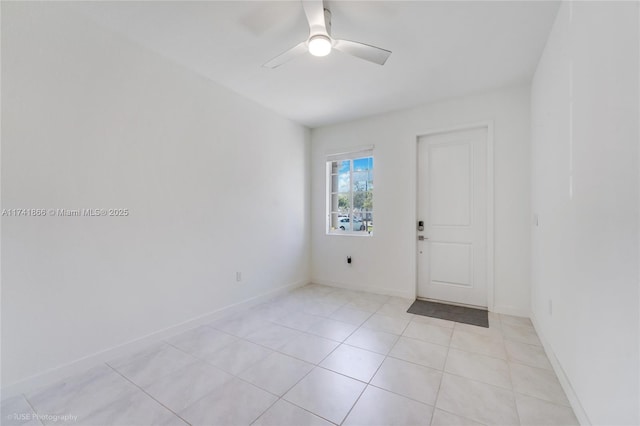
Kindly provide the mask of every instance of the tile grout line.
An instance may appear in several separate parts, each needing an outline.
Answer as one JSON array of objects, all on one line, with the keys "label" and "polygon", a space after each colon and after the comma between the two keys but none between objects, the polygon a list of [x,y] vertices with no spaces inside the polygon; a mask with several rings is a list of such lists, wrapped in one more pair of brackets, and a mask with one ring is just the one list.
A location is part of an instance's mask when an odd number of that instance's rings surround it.
[{"label": "tile grout line", "polygon": [[[501,358],[498,356],[472,350],[458,346],[451,346],[453,349],[460,350],[465,352],[484,356],[489,357],[494,359],[498,359],[502,360],[506,362],[508,360],[507,357],[506,348],[504,348],[505,358]],[[504,346],[505,339],[501,336],[501,341],[499,342],[489,342],[492,344],[497,344],[501,343]],[[478,336],[483,336],[481,335],[476,333],[466,332],[463,330],[460,332],[472,334]],[[452,333],[452,337],[453,339],[453,335]]]},{"label": "tile grout line", "polygon": [[351,406],[351,407],[343,418],[338,425],[342,426],[343,424],[349,416],[355,407],[366,390],[369,384],[365,384],[365,385],[354,402]]},{"label": "tile grout line", "polygon": [[116,373],[122,377],[136,387],[145,394],[160,405],[180,419],[188,425],[192,424],[178,414],[151,395],[147,391],[120,372],[109,364],[110,363],[105,362],[105,366],[106,365]]},{"label": "tile grout line", "polygon": [[[396,392],[371,383],[386,360],[390,358],[409,363],[414,365],[439,371],[443,374],[444,370],[440,370],[420,364],[394,357],[389,354],[394,346],[396,345],[402,335],[398,335],[391,348],[384,356],[384,358],[376,370],[372,375],[368,382],[365,383],[365,388],[351,408],[342,423],[346,420],[368,386],[371,386],[397,396],[427,406],[432,407],[432,416],[436,408],[435,403],[431,405],[416,399]],[[353,379],[352,377],[336,372],[336,373]],[[359,348],[358,349],[366,350],[367,349]],[[369,351],[373,353],[378,353],[373,351]],[[436,393],[436,399],[437,397],[437,391]],[[441,379],[442,381],[442,374]]]},{"label": "tile grout line", "polygon": [[[332,424],[336,424],[331,421],[296,404],[284,398],[285,395],[313,372],[316,368],[321,368],[324,370],[331,371],[320,366],[320,364],[345,342],[337,342],[338,344],[334,349],[321,360],[317,364],[311,363],[305,360],[300,360],[314,366],[297,381],[286,390],[285,390],[281,396],[277,395],[278,399],[268,408],[257,417],[251,424],[255,423],[258,419],[279,401],[282,400],[315,416],[327,421]],[[283,353],[278,350],[282,348],[271,349],[276,353],[296,359],[300,359],[288,354]],[[322,336],[318,336],[313,334],[287,327],[287,328],[307,334],[311,336],[325,338]],[[345,340],[359,328],[358,326]],[[324,338],[335,342],[336,340]],[[260,386],[250,383],[253,385],[258,387]],[[340,309],[339,307],[336,311]]]},{"label": "tile grout line", "polygon": [[[209,361],[205,359],[197,357],[177,347],[175,348],[186,354],[193,356],[196,360],[204,363],[213,368],[214,368],[239,380],[264,391],[278,398],[276,401],[283,398],[281,396],[259,386],[247,380],[239,375],[243,373],[256,365],[275,353],[295,359],[304,362],[313,366],[309,372],[303,376],[304,379],[317,365],[308,361],[300,359],[290,355],[282,353],[277,350],[247,340],[242,338],[237,338],[239,340],[256,345],[271,351],[271,353],[265,357],[250,365],[236,374],[229,372],[213,364]],[[190,404],[189,406],[194,405],[194,404],[210,394],[212,392],[207,392],[207,393]],[[233,343],[232,343],[218,350],[221,350],[233,344]],[[221,386],[226,385],[225,381]],[[297,382],[292,387],[299,383]],[[162,376],[163,377],[169,376],[168,375]],[[285,393],[289,391],[290,387]],[[179,369],[174,371],[178,371]]]},{"label": "tile grout line", "polygon": [[252,421],[250,425],[253,425],[257,421],[270,409],[277,403],[280,401],[293,405],[295,407],[300,409],[333,425],[337,425],[335,423],[317,414],[312,412],[305,408],[297,405],[294,403],[287,400],[282,397],[279,397],[269,408],[262,413],[256,419]]},{"label": "tile grout line", "polygon": [[[207,364],[207,365],[233,377],[252,385],[256,387],[256,385],[240,377],[240,374],[251,368],[257,364],[263,361],[274,353],[280,353],[275,350],[259,344],[246,340],[242,338],[238,338],[238,341],[242,341],[248,343],[256,345],[271,351],[268,355],[251,364],[243,369],[235,373],[230,372],[212,363],[209,360],[190,353],[170,343],[167,343],[171,346],[187,355],[194,357],[194,363],[198,361]],[[225,349],[237,342],[237,341],[228,344],[211,353],[214,354]],[[170,373],[164,375],[163,378],[183,368],[186,368],[190,363]],[[263,389],[275,396],[278,396],[267,390]],[[295,357],[291,357],[296,359]]]},{"label": "tile grout line", "polygon": [[[186,351],[165,340],[160,342],[181,352],[193,358],[193,363],[202,362],[232,377],[264,391],[276,397],[274,402],[262,411],[251,423],[254,423],[281,400],[298,408],[314,416],[325,420],[332,424],[333,422],[305,408],[288,401],[283,397],[318,368],[364,384],[363,389],[339,424],[343,424],[352,413],[354,409],[361,399],[368,386],[371,386],[389,393],[423,405],[431,405],[423,402],[372,384],[373,381],[385,362],[390,359],[397,360],[413,365],[438,371],[442,374],[435,395],[430,421],[432,423],[435,415],[436,405],[440,395],[445,374],[449,374],[468,380],[502,389],[507,389],[481,380],[469,378],[459,374],[445,372],[452,348],[471,354],[501,360],[507,364],[511,388],[510,392],[514,401],[519,422],[522,422],[517,405],[517,396],[521,395],[564,408],[564,405],[538,398],[538,397],[516,392],[513,386],[511,364],[520,365],[546,371],[550,370],[523,362],[516,361],[510,362],[506,347],[507,343],[512,342],[532,347],[541,347],[529,342],[504,338],[504,331],[500,328],[501,345],[505,353],[506,359],[484,353],[457,348],[451,345],[454,334],[456,330],[479,336],[488,336],[484,334],[461,328],[456,328],[457,323],[451,328],[427,322],[416,321],[417,316],[413,315],[409,318],[378,312],[390,302],[391,298],[387,298],[375,311],[370,312],[354,307],[347,308],[360,311],[368,314],[365,320],[358,325],[333,318],[329,316],[317,315],[296,307],[298,303],[305,303],[305,297],[316,299],[309,303],[329,303],[339,307],[328,315],[332,315],[357,300],[357,296],[345,301],[338,303],[323,301],[323,298],[333,294],[337,297],[339,290],[319,296],[315,294],[309,294],[291,301],[287,309],[292,309],[278,318],[300,313],[318,318],[317,322],[305,330],[298,329],[287,325],[275,322],[277,319],[267,319],[267,323],[291,330],[301,334],[274,349],[251,341],[221,329],[216,328],[213,323],[201,324],[213,330],[236,338],[238,342],[245,342],[268,349],[271,353],[236,373],[230,373],[212,364],[207,360]],[[310,365],[311,369],[280,395],[274,393],[242,378],[241,374],[275,353],[280,355],[297,359]],[[343,345],[383,356],[382,362],[378,366],[367,382],[363,381],[333,370],[320,365]],[[396,357],[390,354],[393,349],[403,337],[412,340],[447,348],[443,364],[441,369]],[[316,363],[305,360],[281,351],[284,346],[302,337],[302,335],[315,337],[337,344],[331,351]],[[384,354],[347,343],[345,342],[360,330],[387,333],[395,337],[389,349]],[[418,338],[403,335],[412,323],[430,325],[451,331],[448,345]],[[339,340],[316,334],[309,331],[312,327],[326,320],[336,321],[355,328],[344,339]],[[399,334],[380,329],[366,327],[365,324],[377,315],[399,321],[407,321]],[[190,424],[185,419],[159,401],[109,363],[105,361],[105,365],[136,387],[153,400],[186,423]],[[522,324],[507,324],[515,329],[525,329],[528,325]],[[252,313],[248,310],[237,313],[241,319]],[[210,391],[189,405],[195,404],[212,393]],[[26,395],[21,394],[34,412],[36,411]],[[276,301],[267,301],[275,308],[286,309],[276,305]],[[233,344],[232,342],[211,353],[221,351]],[[366,302],[376,303],[365,298]],[[197,326],[184,332],[197,329]],[[496,319],[501,323],[501,316]],[[258,331],[259,327],[249,333]],[[173,373],[167,373],[163,378]],[[178,371],[186,366],[174,370]],[[224,382],[222,387],[229,383]]]},{"label": "tile grout line", "polygon": [[[217,370],[232,377],[232,379],[225,382],[219,385],[219,387],[223,387],[229,382],[234,379],[241,381],[247,384],[255,387],[277,398],[274,404],[282,397],[268,390],[256,385],[241,377],[238,375],[262,361],[271,355],[271,353],[264,358],[256,362],[250,366],[241,371],[236,374],[227,371],[217,366],[212,364],[208,361],[204,359],[195,356],[185,351],[180,348],[168,343],[171,346],[182,352],[195,358],[194,364],[197,362],[201,362],[212,368]],[[189,404],[185,409],[194,405],[203,399],[209,396],[215,389],[209,391]],[[161,376],[162,379],[192,364],[187,364],[187,365],[177,369],[170,373]],[[142,388],[127,378],[122,373],[118,372],[121,375],[138,387],[150,396],[155,400],[155,398],[149,394]],[[271,350],[272,354],[278,352],[276,351],[265,347],[261,345],[260,346]],[[249,343],[254,343],[249,341],[239,338],[238,337],[238,340],[243,340]],[[221,350],[234,343],[232,343],[220,349]],[[177,416],[184,420],[184,419],[176,413]],[[158,401],[161,405],[165,405]],[[115,369],[109,365],[111,368]],[[261,416],[264,412],[260,414]],[[191,424],[187,422],[187,424]]]},{"label": "tile grout line", "polygon": [[[382,364],[381,364],[367,384],[367,386],[372,386],[408,399],[413,400],[412,398],[407,397],[377,386],[371,384],[371,382],[379,370]],[[495,359],[502,361],[508,364],[508,360],[506,359],[471,351],[468,351],[462,348],[462,351],[472,354],[489,357]],[[462,376],[456,374],[451,374],[462,378],[467,380],[471,380],[482,384],[487,385],[493,386],[500,389],[509,390],[500,386],[494,385],[490,383],[486,383],[480,380],[472,379]],[[500,331],[500,336],[503,338],[499,340],[502,344],[503,348],[507,340],[508,341],[512,341],[518,343],[520,343],[531,346],[538,346],[525,342],[520,342],[516,340],[506,339],[504,337],[502,331]],[[352,334],[358,331],[358,329],[365,329],[372,330],[367,327],[363,327],[364,323],[362,323]],[[433,368],[426,366],[419,364],[413,362],[400,359],[402,361],[414,364],[420,366],[428,368]],[[414,321],[414,317],[408,321],[407,327],[405,325],[405,330],[411,322],[420,323],[420,321]],[[399,359],[388,355],[388,351],[383,361],[383,364],[386,359],[390,358]],[[467,331],[474,334],[483,336],[483,333],[474,333],[468,330],[461,330],[463,331]],[[455,325],[454,328],[444,327],[440,328],[450,329],[452,333],[455,329]],[[349,346],[353,346],[345,342],[348,338],[340,343]],[[396,337],[396,341],[394,342],[394,346],[402,335],[402,334]],[[336,372],[334,373],[340,374],[346,377],[353,379],[352,377]],[[377,311],[371,314],[368,318],[370,318],[374,315],[378,313]],[[443,367],[442,373],[445,374],[444,368],[446,368],[446,360],[445,362],[445,367]],[[397,317],[380,314],[388,317],[395,318]],[[425,341],[428,343],[438,344],[440,343]],[[369,351],[369,349],[362,348],[356,347],[360,349]],[[424,404],[425,403],[421,401],[414,400],[419,403]],[[515,392],[511,388],[511,393],[515,395]],[[355,403],[351,409],[349,413],[352,411],[355,406]],[[553,404],[558,406],[563,407],[563,405]],[[321,368],[325,368],[319,365],[317,366]],[[449,344],[448,348],[453,347]],[[439,388],[438,393],[439,395],[440,390]],[[423,340],[421,339],[414,339],[417,340]],[[404,317],[399,319],[405,319]],[[435,325],[434,323],[429,325]],[[448,351],[447,353],[447,359],[448,357]],[[435,409],[435,403],[434,405],[434,411]],[[379,331],[374,329],[373,329],[375,331]],[[395,334],[394,332],[390,334]],[[539,398],[531,397],[537,399]],[[347,414],[347,418],[348,416],[350,414]],[[446,374],[450,374],[452,373],[448,373]],[[446,350],[449,351],[449,349]],[[505,353],[506,356],[506,350]],[[425,323],[428,324],[430,323]],[[403,332],[404,334],[404,329]],[[451,343],[451,338],[450,341]],[[445,345],[440,345],[443,346]],[[371,351],[374,352],[376,351]],[[360,396],[358,399],[359,400]],[[447,410],[442,410],[445,411]],[[433,413],[432,416],[433,418]]]},{"label": "tile grout line", "polygon": [[373,380],[388,357],[388,354],[395,345],[399,339],[399,336],[398,336],[389,350],[384,356],[384,358],[376,370],[371,376],[369,380],[365,385],[364,389],[358,397],[355,403],[354,403],[349,411],[341,423],[341,426],[351,413],[353,409],[356,405],[366,390],[368,386],[373,386],[375,385],[371,385],[371,381]]},{"label": "tile grout line", "polygon": [[[294,359],[297,359],[306,363],[313,365],[311,369],[295,383],[289,388],[284,392],[282,396],[274,394],[268,390],[262,388],[246,380],[239,376],[242,372],[238,372],[237,374],[229,373],[210,363],[206,360],[189,353],[180,348],[175,346],[168,342],[164,342],[180,351],[210,365],[222,371],[231,375],[235,378],[264,391],[278,398],[268,407],[255,418],[252,422],[253,423],[256,421],[267,411],[281,399],[295,406],[308,412],[333,424],[330,420],[323,417],[306,409],[295,404],[283,398],[285,394],[291,390],[294,387],[301,381],[310,374],[317,368],[321,368],[327,371],[332,371],[324,368],[320,366],[321,361],[322,362],[344,343],[344,341],[340,342],[332,339],[329,339],[323,336],[318,336],[303,330],[296,329],[283,324],[276,323],[270,319],[269,321],[271,324],[276,325],[293,330],[302,334],[314,337],[323,338],[339,344],[332,351],[316,364],[310,362],[306,360],[303,360],[294,356],[280,352],[281,347],[274,349],[248,340],[244,337],[236,336],[229,333],[223,330],[221,330],[211,327],[216,330],[236,337],[240,340],[257,345],[263,347],[272,351],[272,353],[277,353],[281,355],[290,357]],[[345,340],[358,330],[362,326],[354,328],[354,330]],[[195,401],[191,405],[196,403],[208,395],[207,394]],[[254,365],[247,367],[243,372],[247,370],[257,363],[252,364]],[[332,319],[330,318],[317,316],[320,318],[325,319]],[[375,313],[371,313],[367,319],[371,317]],[[303,311],[297,310],[296,313]],[[224,349],[224,347],[219,349],[220,350]],[[332,320],[342,322],[334,319]],[[354,324],[344,323],[347,324],[352,325]],[[345,376],[351,379],[351,377]],[[339,307],[336,311],[340,309]],[[226,347],[230,345],[225,345]]]},{"label": "tile grout line", "polygon": [[[413,361],[401,358],[390,354],[389,355],[385,355],[385,360],[389,358],[411,364],[420,367],[431,369],[467,380],[504,390],[519,394],[553,404],[560,407],[566,407],[566,406],[558,403],[542,399],[535,396],[529,395],[519,392],[515,392],[511,383],[511,388],[508,388],[481,380],[476,378],[472,378],[456,373],[445,370],[446,364],[446,359],[442,370]],[[507,366],[510,373],[509,362],[507,359],[500,358],[451,346],[445,346],[449,349],[452,349],[472,355],[484,356],[485,357],[504,362]],[[414,400],[418,402],[425,403],[381,387],[374,384],[369,384],[371,385],[392,393]],[[545,371],[552,371],[542,368],[515,362],[513,363]],[[356,348],[383,355],[378,352],[356,347]],[[449,351],[448,350],[446,358],[448,358]],[[420,339],[410,338],[409,339],[418,340]],[[402,337],[408,338],[405,336],[397,336]],[[425,342],[429,344],[433,342]],[[445,347],[443,344],[439,346]]]},{"label": "tile grout line", "polygon": [[[515,392],[511,389],[501,386],[490,383],[485,382],[477,379],[467,377],[457,373],[453,373],[449,371],[442,370],[438,370],[441,371],[444,375],[445,373],[448,375],[453,376],[484,385],[496,388],[501,390],[508,391],[509,391],[515,394]],[[431,367],[426,367],[429,368]]]},{"label": "tile grout line", "polygon": [[[315,370],[319,368],[331,373],[340,375],[344,377],[349,379],[358,381],[365,384],[364,388],[360,393],[358,397],[349,410],[345,416],[339,424],[342,424],[346,419],[353,409],[366,389],[368,383],[363,382],[359,380],[341,373],[331,370],[321,366],[320,364],[335,352],[338,348],[344,344],[348,346],[352,346],[345,343],[348,338],[350,337],[360,329],[362,328],[364,323],[376,313],[372,312],[361,324],[361,325],[356,327],[342,342],[338,342],[338,345],[328,354],[319,362],[316,365],[315,363],[313,368],[286,391],[283,394],[280,398],[289,403],[323,419],[331,423],[332,424],[336,424],[328,419],[310,411],[305,409],[304,407],[301,407],[294,403],[285,399],[284,400],[284,396],[292,389],[308,376]],[[286,354],[282,355],[291,356]],[[363,350],[363,348],[357,348]],[[381,367],[379,365],[378,369]],[[369,352],[376,353],[371,351]],[[345,304],[343,307],[347,305]],[[371,377],[375,376],[375,374]]]},{"label": "tile grout line", "polygon": [[[509,362],[509,355],[506,348],[506,344],[503,339],[503,344],[505,352],[507,359],[506,361],[508,369],[509,378],[512,390],[513,398],[514,405],[516,414],[517,415],[519,424],[522,424],[522,419],[518,407],[516,393],[512,375],[511,366]],[[500,323],[501,327],[501,331],[504,339],[504,335],[502,325],[502,317],[498,316]]]},{"label": "tile grout line", "polygon": [[[427,368],[441,372],[441,382],[442,380],[442,376],[444,373],[444,365],[442,370],[421,364],[395,357],[389,354],[393,348],[397,344],[401,337],[406,337],[401,334],[397,335],[394,333],[387,333],[397,336],[391,347],[385,354],[381,354],[378,352],[344,343],[349,346],[359,349],[368,351],[373,353],[377,353],[384,356],[383,360],[378,367],[369,380],[366,384],[365,388],[362,393],[358,398],[343,421],[344,422],[353,409],[368,386],[372,386],[376,388],[403,398],[425,405],[429,406],[433,408],[432,413],[432,417],[435,410],[435,400],[434,405],[426,404],[425,402],[421,401],[415,399],[384,388],[371,383],[371,382],[375,377],[386,360],[390,358],[415,365],[420,367]],[[413,317],[403,329],[402,334],[404,332],[411,322],[413,322]],[[411,338],[411,339],[428,343],[436,344],[437,343],[423,341],[425,340]],[[364,322],[360,327],[354,331],[354,333],[360,328],[364,328],[368,330],[372,330],[364,326]],[[355,380],[359,380],[338,372],[334,372],[336,373]],[[436,393],[436,399],[437,401],[437,396],[439,389]],[[443,327],[439,327],[442,328],[447,329],[449,328]],[[378,329],[373,331],[379,331]],[[447,352],[449,347],[447,346]],[[446,355],[445,357],[445,363],[446,361]]]},{"label": "tile grout line", "polygon": [[[418,338],[404,335],[405,334],[402,334],[398,336],[400,337],[416,341],[430,344],[448,348],[450,345],[451,344],[445,345],[444,345],[441,343],[439,343]],[[451,339],[452,338],[448,339],[451,340]]]},{"label": "tile grout line", "polygon": [[376,387],[375,388],[389,393],[408,400],[411,401],[415,402],[419,404],[428,406],[435,409],[435,405],[429,404],[425,402],[403,394],[398,393],[394,391],[387,389],[375,384],[370,383],[366,386]]},{"label": "tile grout line", "polygon": [[281,400],[281,397],[277,396],[277,397],[273,403],[271,404],[253,419],[250,423],[250,425],[252,425],[262,416],[269,410],[279,401]]},{"label": "tile grout line", "polygon": [[453,329],[451,335],[449,342],[449,344],[447,347],[447,351],[442,369],[442,372],[436,393],[431,417],[429,423],[431,426],[437,408],[437,404],[442,386],[442,382],[444,381],[444,377],[446,370],[446,365],[448,361],[449,354],[451,347],[451,341],[453,337]]},{"label": "tile grout line", "polygon": [[[341,426],[344,423],[351,413],[357,404],[369,385],[380,369],[386,360],[391,349],[397,342],[400,336],[398,336],[389,350],[380,364],[375,371],[371,376],[368,382],[366,382],[364,387],[360,394],[347,413],[340,423]],[[354,331],[355,332],[363,327],[364,323],[359,328]],[[368,317],[371,318],[373,314]],[[358,348],[363,350],[363,348]],[[364,321],[366,322],[368,319]]]},{"label": "tile grout line", "polygon": [[304,375],[296,382],[283,393],[279,398],[280,399],[284,400],[284,401],[293,405],[308,412],[329,422],[333,424],[335,424],[328,419],[310,411],[305,408],[298,405],[293,402],[288,400],[284,398],[284,396],[308,376],[317,368],[323,368],[316,365],[314,365],[314,367],[308,372]]},{"label": "tile grout line", "polygon": [[[437,409],[457,417],[464,419],[482,426],[491,426],[486,423],[481,422],[477,420],[474,420],[462,415],[454,413],[445,409],[439,408]],[[435,413],[435,408],[434,411]],[[538,425],[541,426],[543,425]]]},{"label": "tile grout line", "polygon": [[[38,415],[38,413],[35,408],[35,407],[31,402],[26,395],[27,394],[22,393],[21,395],[35,414]],[[38,421],[41,425],[45,426],[43,421],[41,420],[39,416],[38,417]]]}]

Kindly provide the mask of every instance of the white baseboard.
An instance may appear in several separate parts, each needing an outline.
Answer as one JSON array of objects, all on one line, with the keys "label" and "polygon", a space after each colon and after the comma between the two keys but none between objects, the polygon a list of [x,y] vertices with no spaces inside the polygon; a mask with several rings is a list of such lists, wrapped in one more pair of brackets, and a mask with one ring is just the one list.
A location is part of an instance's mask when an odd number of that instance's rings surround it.
[{"label": "white baseboard", "polygon": [[70,376],[84,371],[107,361],[132,354],[151,344],[156,343],[204,324],[209,323],[231,314],[241,311],[268,300],[278,295],[308,284],[306,280],[283,286],[243,301],[220,308],[208,313],[161,330],[84,357],[27,378],[15,383],[5,386],[0,392],[3,399],[21,394],[56,382]]},{"label": "white baseboard", "polygon": [[499,305],[494,305],[490,311],[500,314],[516,316],[530,318],[531,314],[530,309],[524,309],[511,306]]},{"label": "white baseboard", "polygon": [[413,292],[410,293],[381,287],[374,287],[363,285],[358,285],[342,283],[317,279],[312,279],[311,282],[317,284],[323,285],[350,290],[358,291],[362,291],[379,294],[398,297],[410,299],[415,299],[415,293]]},{"label": "white baseboard", "polygon": [[568,399],[578,421],[583,426],[589,426],[592,424],[572,386],[570,381],[565,373],[550,344],[541,329],[533,312],[530,316],[533,325],[556,375]]}]

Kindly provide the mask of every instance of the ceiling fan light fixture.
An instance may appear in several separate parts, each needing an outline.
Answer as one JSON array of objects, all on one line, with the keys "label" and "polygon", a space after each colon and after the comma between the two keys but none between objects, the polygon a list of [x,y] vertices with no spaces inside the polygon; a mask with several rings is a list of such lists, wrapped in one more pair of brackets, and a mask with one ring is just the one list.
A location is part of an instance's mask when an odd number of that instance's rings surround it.
[{"label": "ceiling fan light fixture", "polygon": [[331,40],[327,36],[323,35],[314,35],[309,41],[308,46],[308,50],[311,55],[320,57],[328,55],[331,52],[332,46]]},{"label": "ceiling fan light fixture", "polygon": [[271,69],[276,68],[298,56],[308,52],[315,56],[327,56],[333,49],[378,65],[384,65],[391,52],[381,48],[363,43],[349,40],[335,39],[331,38],[331,12],[324,6],[324,0],[301,0],[302,5],[309,27],[310,37],[262,65]]}]

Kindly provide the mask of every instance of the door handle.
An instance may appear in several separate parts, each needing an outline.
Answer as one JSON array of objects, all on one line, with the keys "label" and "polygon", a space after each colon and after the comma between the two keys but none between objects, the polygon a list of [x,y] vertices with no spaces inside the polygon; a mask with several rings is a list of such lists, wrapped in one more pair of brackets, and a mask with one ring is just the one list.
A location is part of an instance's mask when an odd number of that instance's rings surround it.
[{"label": "door handle", "polygon": [[418,237],[418,241],[423,241],[428,240],[428,237],[422,236],[424,235],[419,235]]}]

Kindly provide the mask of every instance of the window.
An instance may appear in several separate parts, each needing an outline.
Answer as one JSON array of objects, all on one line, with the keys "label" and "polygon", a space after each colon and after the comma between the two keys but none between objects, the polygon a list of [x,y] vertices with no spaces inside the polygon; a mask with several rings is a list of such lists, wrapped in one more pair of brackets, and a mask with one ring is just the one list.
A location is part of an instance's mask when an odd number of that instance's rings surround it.
[{"label": "window", "polygon": [[343,154],[329,155],[327,161],[327,233],[336,234],[371,235],[373,230],[373,152],[371,148],[361,151]]}]

